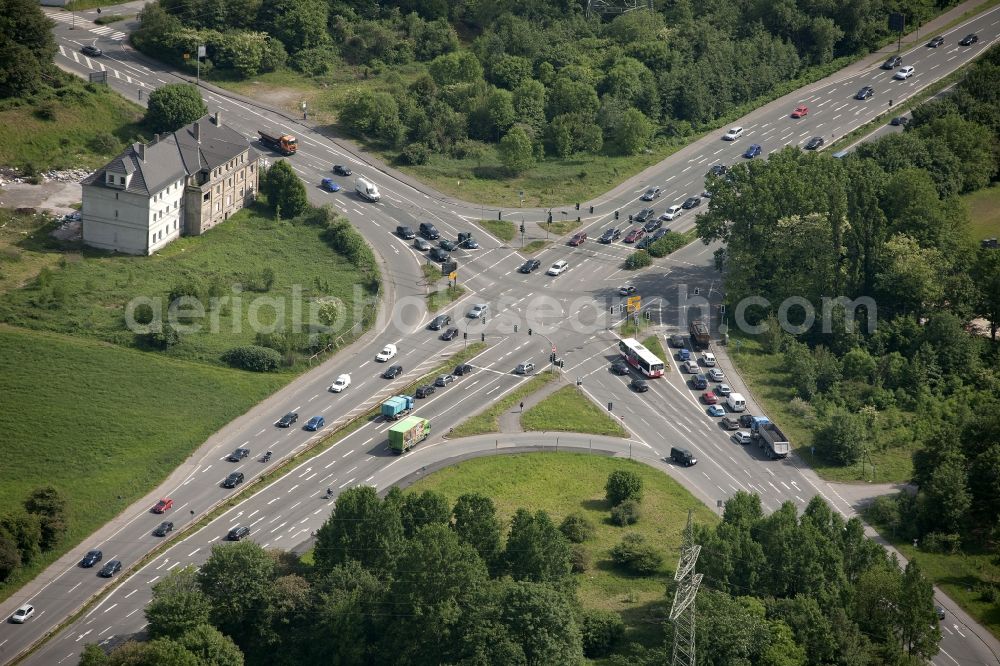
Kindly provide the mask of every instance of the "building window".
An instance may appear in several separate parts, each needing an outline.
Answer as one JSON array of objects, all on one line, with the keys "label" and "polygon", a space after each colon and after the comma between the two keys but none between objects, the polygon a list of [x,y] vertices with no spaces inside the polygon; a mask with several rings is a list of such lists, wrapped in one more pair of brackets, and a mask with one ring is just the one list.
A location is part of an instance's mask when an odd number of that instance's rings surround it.
[{"label": "building window", "polygon": [[205,192],[203,196],[203,201],[209,201],[211,194],[210,192]]},{"label": "building window", "polygon": [[119,198],[119,193],[116,192],[115,196],[117,201]]},{"label": "building window", "polygon": [[115,216],[117,219],[118,215],[118,211],[116,208],[115,212]]},{"label": "building window", "polygon": [[125,185],[126,180],[124,176],[121,176],[120,179],[120,183],[121,185]]}]

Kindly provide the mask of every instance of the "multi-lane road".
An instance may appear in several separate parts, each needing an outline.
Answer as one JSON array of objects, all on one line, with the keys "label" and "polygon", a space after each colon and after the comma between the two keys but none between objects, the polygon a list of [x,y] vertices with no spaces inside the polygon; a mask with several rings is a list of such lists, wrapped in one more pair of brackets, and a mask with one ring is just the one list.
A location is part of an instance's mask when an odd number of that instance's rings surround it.
[{"label": "multi-lane road", "polygon": [[[259,128],[282,129],[299,137],[299,152],[289,161],[306,183],[315,186],[339,162],[378,184],[383,196],[377,205],[354,197],[349,178],[344,192],[332,194],[310,186],[310,200],[334,205],[360,229],[382,259],[385,299],[377,328],[342,354],[301,377],[215,435],[160,488],[176,502],[166,518],[179,530],[234,493],[219,486],[230,471],[243,471],[251,486],[260,474],[305,448],[317,435],[298,428],[311,416],[324,415],[328,429],[363,413],[464,346],[464,341],[443,342],[425,326],[434,313],[426,313],[420,265],[427,258],[393,233],[397,225],[433,222],[447,239],[472,230],[482,247],[455,253],[467,295],[445,310],[474,341],[485,335],[490,347],[471,361],[476,371],[419,403],[417,413],[433,421],[433,440],[402,457],[390,455],[384,439],[388,423],[375,419],[198,530],[186,532],[81,617],[43,644],[27,661],[40,664],[73,663],[86,642],[114,643],[141,631],[151,585],[178,566],[199,565],[232,526],[249,526],[251,539],[269,547],[293,548],[306,541],[331,510],[322,493],[367,483],[383,489],[419,468],[498,446],[487,439],[443,440],[438,435],[526,380],[511,371],[522,360],[544,367],[552,346],[566,362],[562,372],[602,406],[609,402],[632,434],[626,442],[600,441],[599,446],[659,464],[710,505],[741,489],[758,492],[769,509],[789,500],[801,506],[818,492],[846,516],[854,513],[850,504],[794,459],[767,461],[754,448],[737,446],[705,412],[671,358],[669,373],[645,394],[632,394],[626,380],[608,373],[608,361],[616,356],[617,288],[627,278],[620,265],[631,249],[620,242],[603,246],[590,241],[575,249],[558,242],[541,251],[542,269],[528,276],[515,271],[525,258],[517,250],[474,227],[472,220],[498,213],[440,194],[278,112],[211,88],[202,90],[207,106],[252,141]],[[991,10],[945,33],[946,44],[934,50],[921,45],[903,54],[904,64],[915,66],[916,75],[901,82],[877,65],[856,66],[767,105],[734,123],[745,128],[740,141],[723,142],[720,135],[704,138],[593,201],[581,204],[582,228],[593,239],[607,226],[627,227],[627,216],[651,204],[658,212],[703,190],[705,172],[714,164],[734,165],[750,143],[761,144],[764,154],[820,136],[830,140],[880,116],[889,117],[888,100],[899,103],[982,52],[997,36],[1000,10]],[[162,518],[149,513],[150,502],[132,508],[0,607],[7,614],[27,600],[39,609],[31,623],[0,626],[0,659],[9,660],[50,631],[106,584],[75,563],[87,549],[98,548],[130,567],[164,540],[150,534]],[[125,47],[123,32],[94,25],[80,14],[71,30],[65,13],[57,13],[58,65],[81,75],[106,70],[111,87],[134,100],[157,87],[183,79]],[[721,301],[720,276],[714,271],[713,248],[696,242],[630,278],[643,296],[643,305],[666,332],[682,329],[683,316],[700,307],[710,315]],[[947,627],[936,664],[995,664],[998,660],[963,614]],[[396,380],[383,380],[373,355],[387,343],[396,343],[405,374]],[[659,462],[675,444],[693,450],[701,462],[692,469],[677,469]],[[544,236],[545,210],[525,208],[505,217],[528,222],[532,236]],[[333,378],[344,371],[353,375],[352,387],[339,395],[326,390]],[[490,303],[487,322],[463,317],[472,303]],[[288,429],[275,428],[274,421],[288,410],[300,413],[299,423]],[[106,56],[95,60],[82,55],[78,48],[96,39]],[[544,275],[545,268],[561,258],[569,262],[569,271],[555,278]],[[243,445],[253,454],[239,463],[225,462],[226,454]],[[677,231],[691,227],[697,208],[667,225]],[[648,205],[638,199],[648,186],[660,187],[663,195]],[[956,45],[966,32],[978,32],[980,43],[968,49]],[[555,442],[553,438],[527,435],[503,440],[541,444]],[[853,95],[866,84],[875,87],[875,96],[860,102]],[[561,436],[562,445],[588,446],[590,438]],[[578,215],[571,204],[553,211],[556,219]],[[793,120],[789,114],[798,105],[809,106],[809,115]],[[268,464],[257,461],[266,449],[275,453]],[[737,376],[728,382],[748,395]]]}]

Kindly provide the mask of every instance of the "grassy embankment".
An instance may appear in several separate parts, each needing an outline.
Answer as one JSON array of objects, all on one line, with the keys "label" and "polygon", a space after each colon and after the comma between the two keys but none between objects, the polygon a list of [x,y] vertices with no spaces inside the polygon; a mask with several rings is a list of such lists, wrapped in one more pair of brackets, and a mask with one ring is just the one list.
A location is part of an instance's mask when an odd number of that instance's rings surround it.
[{"label": "grassy embankment", "polygon": [[492,403],[488,408],[464,421],[452,429],[448,436],[454,438],[494,432],[500,432],[499,420],[501,415],[520,403],[524,398],[540,389],[546,384],[557,379],[557,374],[551,371],[542,372],[528,380],[502,398]]},{"label": "grassy embankment", "polygon": [[526,411],[521,417],[521,425],[525,431],[553,431],[583,433],[619,437],[627,437],[628,433],[623,426],[590,400],[575,386],[564,386]]}]

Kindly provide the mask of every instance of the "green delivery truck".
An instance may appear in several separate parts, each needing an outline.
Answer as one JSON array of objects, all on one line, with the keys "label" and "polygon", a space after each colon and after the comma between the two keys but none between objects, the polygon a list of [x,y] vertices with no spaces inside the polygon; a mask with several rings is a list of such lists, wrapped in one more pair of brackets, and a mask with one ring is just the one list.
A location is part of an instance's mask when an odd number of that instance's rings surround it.
[{"label": "green delivery truck", "polygon": [[388,432],[389,447],[397,453],[403,453],[428,437],[431,431],[430,421],[422,417],[410,416],[392,426]]}]

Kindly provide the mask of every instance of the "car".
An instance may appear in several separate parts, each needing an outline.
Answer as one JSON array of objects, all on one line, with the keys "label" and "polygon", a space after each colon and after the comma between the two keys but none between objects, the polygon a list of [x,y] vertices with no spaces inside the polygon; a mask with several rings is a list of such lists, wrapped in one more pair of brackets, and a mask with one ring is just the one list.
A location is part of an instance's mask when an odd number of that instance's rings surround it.
[{"label": "car", "polygon": [[701,359],[703,364],[707,367],[714,367],[717,362],[716,357],[711,352],[707,352],[703,354]]},{"label": "car", "polygon": [[287,428],[291,426],[298,418],[298,414],[294,412],[289,412],[283,416],[278,420],[276,424],[278,427]]},{"label": "car", "polygon": [[724,374],[721,369],[716,368],[712,368],[708,371],[708,375],[711,380],[718,382],[724,380]]},{"label": "car", "polygon": [[723,137],[724,140],[730,141],[734,141],[740,138],[743,134],[744,130],[742,127],[737,126],[731,128],[727,131]]},{"label": "car", "polygon": [[158,537],[163,537],[173,530],[174,526],[173,522],[169,521],[163,521],[158,527],[153,530],[152,535]]},{"label": "car", "polygon": [[91,57],[99,57],[103,55],[103,51],[95,46],[91,45],[86,45],[82,47],[81,52],[85,55]]},{"label": "car", "polygon": [[634,216],[633,221],[637,223],[642,224],[655,216],[655,211],[651,208],[643,208],[639,213]]},{"label": "car", "polygon": [[351,382],[351,378],[349,374],[345,373],[338,376],[330,386],[329,391],[336,393],[340,393],[350,386]]},{"label": "car", "polygon": [[426,239],[418,237],[414,239],[413,246],[419,251],[426,251],[430,250],[432,246],[430,244]]},{"label": "car", "polygon": [[251,529],[247,526],[240,526],[230,529],[226,538],[230,541],[239,541],[249,535]]},{"label": "car", "polygon": [[750,433],[746,431],[737,431],[730,436],[737,444],[746,445],[751,443],[752,439]]},{"label": "car", "polygon": [[720,422],[724,429],[729,430],[735,430],[739,429],[740,425],[738,420],[728,416],[723,418]]},{"label": "car", "polygon": [[397,355],[397,347],[391,343],[384,346],[380,352],[376,354],[375,359],[378,362],[386,362]]},{"label": "car", "polygon": [[674,334],[669,337],[669,345],[674,348],[684,348],[686,345],[686,339],[684,335],[678,334]]},{"label": "car", "polygon": [[702,199],[698,196],[693,196],[688,198],[682,203],[682,209],[689,210],[701,205]]},{"label": "car", "polygon": [[744,153],[743,156],[744,158],[751,159],[761,154],[761,146],[758,144],[751,144]]},{"label": "car", "polygon": [[557,276],[561,274],[568,269],[568,262],[564,260],[559,260],[552,265],[547,271],[547,275],[552,276]]},{"label": "car", "polygon": [[444,263],[450,260],[450,255],[447,251],[440,247],[436,247],[431,249],[429,255],[430,259],[440,263]]},{"label": "car", "polygon": [[673,205],[668,207],[663,216],[667,221],[671,221],[677,218],[682,214],[684,209],[681,205]]},{"label": "car", "polygon": [[24,623],[33,616],[35,610],[33,606],[29,604],[24,604],[15,611],[10,617],[10,623]]},{"label": "car", "polygon": [[431,223],[424,222],[419,225],[419,233],[425,238],[429,240],[437,240],[440,236],[440,234],[434,225]]},{"label": "car", "polygon": [[808,113],[808,106],[801,105],[796,107],[791,114],[791,118],[800,118],[805,117]]},{"label": "car", "polygon": [[152,513],[161,514],[168,510],[172,508],[173,502],[172,498],[162,498],[156,503],[152,509]]},{"label": "car", "polygon": [[657,218],[646,221],[643,227],[644,231],[648,233],[652,233],[658,229],[663,225],[663,220]]},{"label": "car", "polygon": [[934,37],[928,42],[927,46],[931,48],[936,48],[944,44],[944,37],[939,35]]},{"label": "car", "polygon": [[716,164],[711,167],[708,173],[715,176],[725,176],[728,172],[728,167],[724,165],[720,164]]},{"label": "car", "polygon": [[577,247],[583,244],[587,239],[587,234],[584,232],[580,232],[575,234],[568,243],[570,246]]},{"label": "car", "polygon": [[750,428],[752,425],[755,417],[749,413],[744,413],[739,416],[739,423],[741,427],[746,428]]},{"label": "car", "polygon": [[683,369],[688,373],[693,374],[697,374],[701,371],[696,361],[690,359],[685,361],[682,365]]},{"label": "car", "polygon": [[939,620],[945,619],[945,609],[939,605],[935,605],[935,612]]},{"label": "car", "polygon": [[472,374],[474,370],[470,364],[459,364],[454,368],[453,374],[457,376],[462,376]]},{"label": "car", "polygon": [[645,232],[642,227],[633,227],[625,237],[623,242],[628,243],[634,243],[644,236]]},{"label": "car", "polygon": [[323,178],[321,182],[321,188],[329,192],[337,192],[341,190],[341,186],[330,178]]},{"label": "car", "polygon": [[244,474],[241,472],[233,472],[226,477],[222,484],[223,488],[231,489],[236,487],[244,482]]},{"label": "car", "polygon": [[489,308],[488,304],[484,303],[480,303],[473,306],[467,314],[468,318],[476,319],[483,318],[487,313]]},{"label": "car", "polygon": [[640,197],[644,201],[651,201],[661,195],[661,188],[653,186],[647,189],[645,193]]},{"label": "car", "polygon": [[706,376],[701,373],[697,373],[691,378],[690,382],[693,388],[700,390],[704,390],[708,388],[708,381]]},{"label": "car", "polygon": [[475,239],[470,236],[464,240],[459,243],[459,247],[467,249],[479,249],[480,245]]},{"label": "car", "polygon": [[674,462],[689,467],[695,465],[698,461],[689,450],[672,446],[669,459]]},{"label": "car", "polygon": [[459,330],[455,327],[449,327],[439,336],[441,340],[446,341],[450,341],[456,338],[459,332]]},{"label": "car", "polygon": [[855,99],[860,100],[866,100],[871,97],[874,93],[873,87],[869,86],[865,86],[861,88],[855,96]]},{"label": "car", "polygon": [[623,296],[628,296],[634,294],[637,290],[635,286],[631,284],[624,284],[618,288],[618,293]]},{"label": "car", "polygon": [[401,375],[403,371],[402,365],[392,365],[385,370],[382,374],[382,377],[386,379],[393,379]]},{"label": "car", "polygon": [[429,327],[430,330],[439,330],[451,323],[450,316],[446,315],[438,315],[430,322]]},{"label": "car", "polygon": [[977,35],[973,33],[974,34],[969,34],[959,41],[960,46],[970,46],[978,42],[979,40]]},{"label": "car", "polygon": [[[679,349],[677,356],[678,360],[683,362],[692,361],[693,359],[692,355],[690,350],[685,347]],[[696,360],[694,364],[697,369]]]},{"label": "car", "polygon": [[620,229],[614,228],[610,228],[605,230],[599,238],[599,242],[606,244],[609,244],[620,238],[622,233]]},{"label": "car", "polygon": [[404,225],[399,225],[396,229],[396,233],[401,239],[407,240],[414,239],[416,235],[412,228],[408,226]]},{"label": "car", "polygon": [[660,239],[670,233],[670,229],[661,228],[656,230],[652,237],[652,243]]},{"label": "car", "polygon": [[524,362],[517,365],[515,369],[515,374],[525,375],[530,373],[534,371],[535,365],[531,362]]},{"label": "car", "polygon": [[909,122],[910,118],[906,116],[898,116],[900,117],[895,117],[890,121],[890,125],[895,126],[906,126]]},{"label": "car", "polygon": [[304,428],[305,430],[314,432],[322,429],[325,425],[325,421],[324,417],[320,416],[314,416],[305,424]]},{"label": "car", "polygon": [[345,176],[351,176],[353,172],[349,167],[342,165],[337,164],[333,166],[332,170],[336,175]]},{"label": "car", "polygon": [[435,381],[435,386],[443,388],[455,380],[454,376],[450,374],[442,374],[437,377]]},{"label": "car", "polygon": [[721,406],[717,405],[710,405],[706,410],[706,412],[709,416],[716,417],[724,416],[725,410]]},{"label": "car", "polygon": [[540,267],[540,260],[536,259],[528,259],[519,267],[518,271],[525,274],[529,274]]},{"label": "car", "polygon": [[716,389],[719,395],[723,397],[729,396],[733,392],[731,387],[727,384],[721,383]]},{"label": "car", "polygon": [[718,403],[718,397],[715,393],[710,391],[707,391],[702,394],[701,398],[704,403],[709,405],[713,405]]},{"label": "car", "polygon": [[911,77],[915,72],[915,68],[912,66],[906,66],[901,68],[895,73],[894,78],[898,80],[905,80]]},{"label": "car", "polygon": [[103,559],[103,554],[101,550],[89,550],[86,555],[82,559],[79,564],[82,568],[90,568]]},{"label": "car", "polygon": [[814,136],[809,140],[805,146],[806,150],[815,150],[823,146],[825,142],[823,137],[818,136]]},{"label": "car", "polygon": [[899,56],[890,56],[880,67],[885,70],[892,70],[898,67],[902,64],[902,58]]},{"label": "car", "polygon": [[239,447],[232,452],[226,459],[230,462],[238,462],[242,460],[250,455],[250,449],[242,447]]},{"label": "car", "polygon": [[635,392],[645,392],[649,390],[648,384],[644,379],[638,378],[633,378],[630,383],[630,388]]},{"label": "car", "polygon": [[613,361],[610,367],[610,371],[614,374],[621,376],[623,375],[627,375],[631,372],[629,366],[623,359],[620,359]]},{"label": "car", "polygon": [[105,564],[99,573],[100,576],[106,578],[111,578],[122,569],[122,564],[120,560],[111,560]]},{"label": "car", "polygon": [[439,247],[444,250],[450,252],[456,249],[456,243],[450,240],[446,239],[441,239],[439,242]]},{"label": "car", "polygon": [[646,249],[652,244],[653,240],[652,235],[647,235],[637,242],[635,246],[638,249]]},{"label": "car", "polygon": [[713,196],[712,192],[706,189],[707,190],[703,190],[703,192],[699,195],[703,198],[709,198],[709,199]]},{"label": "car", "polygon": [[415,391],[415,397],[421,399],[426,398],[433,394],[436,390],[433,385],[428,384],[420,387]]}]

